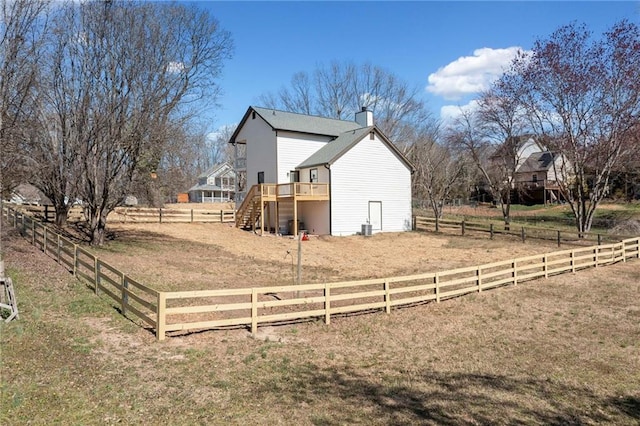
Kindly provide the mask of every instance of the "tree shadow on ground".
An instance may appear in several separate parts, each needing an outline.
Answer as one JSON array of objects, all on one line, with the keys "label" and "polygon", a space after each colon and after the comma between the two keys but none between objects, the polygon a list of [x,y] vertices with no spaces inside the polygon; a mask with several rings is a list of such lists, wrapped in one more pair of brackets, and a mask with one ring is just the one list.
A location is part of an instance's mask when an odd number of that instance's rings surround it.
[{"label": "tree shadow on ground", "polygon": [[306,365],[291,372],[287,380],[274,379],[274,383],[266,383],[261,392],[273,392],[274,388],[287,400],[293,404],[302,403],[314,406],[335,403],[348,409],[335,411],[331,410],[311,419],[315,425],[327,425],[351,423],[464,425],[479,424],[527,424],[572,425],[600,423],[635,424],[640,417],[640,400],[637,396],[603,397],[586,388],[572,386],[558,381],[526,377],[513,377],[506,375],[490,375],[467,373],[449,373],[432,371],[387,377],[362,376],[348,367],[341,371],[330,369],[320,369],[313,365]]}]

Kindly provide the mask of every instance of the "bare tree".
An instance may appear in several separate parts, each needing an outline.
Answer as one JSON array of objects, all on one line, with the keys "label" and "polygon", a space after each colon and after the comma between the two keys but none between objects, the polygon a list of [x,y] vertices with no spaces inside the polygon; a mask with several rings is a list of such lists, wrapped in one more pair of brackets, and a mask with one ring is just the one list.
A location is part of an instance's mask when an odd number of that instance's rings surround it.
[{"label": "bare tree", "polygon": [[[25,137],[25,123],[32,117],[33,107],[33,89],[37,82],[37,62],[39,55],[39,40],[46,27],[46,18],[47,2],[34,0],[0,0],[0,153],[0,210],[2,206],[2,201],[25,177],[27,173],[26,158],[21,151],[22,141]],[[0,216],[0,263],[3,259],[2,230],[2,221]]]},{"label": "bare tree", "polygon": [[491,195],[496,204],[500,206],[506,228],[510,225],[510,212],[513,175],[517,162],[515,154],[518,138],[511,138],[499,143],[494,143],[488,138],[485,127],[486,124],[478,111],[461,110],[460,114],[446,130],[445,137],[448,143],[467,153],[471,161],[480,173],[482,178],[484,187]]},{"label": "bare tree", "polygon": [[439,143],[433,138],[427,138],[414,145],[409,157],[416,169],[414,174],[413,183],[414,187],[413,194],[419,199],[425,200],[432,210],[436,220],[442,217],[444,205],[450,199],[466,169],[465,159],[454,147],[444,143]]},{"label": "bare tree", "polygon": [[8,195],[15,186],[25,180],[26,168],[25,157],[21,151],[21,143],[24,138],[25,122],[33,117],[33,90],[37,83],[38,71],[37,64],[40,53],[41,37],[46,28],[46,12],[48,8],[48,2],[35,0],[0,0],[0,160],[0,198]]},{"label": "bare tree", "polygon": [[[50,86],[55,95],[48,98],[45,115],[58,121],[51,131],[76,154],[74,163],[81,174],[76,194],[72,191],[65,195],[67,199],[77,197],[82,200],[89,222],[91,244],[103,244],[107,216],[129,193],[137,176],[157,171],[169,139],[167,132],[173,122],[184,122],[193,110],[188,106],[194,102],[215,101],[218,91],[216,80],[231,49],[230,36],[205,12],[177,4],[141,3],[112,1],[82,3],[70,2],[60,9],[55,23],[52,68]],[[34,144],[34,150],[49,150],[49,144]]]},{"label": "bare tree", "polygon": [[333,62],[328,65],[319,65],[311,75],[301,71],[293,75],[290,87],[283,87],[276,95],[268,93],[261,96],[260,100],[266,107],[307,114],[314,114],[339,119],[352,119],[355,113],[365,107],[374,113],[375,124],[406,154],[415,141],[416,129],[427,127],[435,127],[435,121],[420,98],[420,89],[411,86],[390,72],[367,63],[358,66],[352,63]]},{"label": "bare tree", "polygon": [[561,27],[547,38],[536,41],[530,54],[517,57],[510,72],[503,77],[502,82],[516,88],[523,94],[521,100],[528,113],[532,127],[536,133],[548,140],[552,150],[563,154],[567,161],[558,172],[572,177],[558,181],[561,193],[571,207],[579,234],[589,232],[597,206],[608,193],[612,173],[631,149],[631,134],[640,117],[640,31],[637,25],[626,21],[620,21],[600,38],[595,38],[584,25],[572,24]]}]

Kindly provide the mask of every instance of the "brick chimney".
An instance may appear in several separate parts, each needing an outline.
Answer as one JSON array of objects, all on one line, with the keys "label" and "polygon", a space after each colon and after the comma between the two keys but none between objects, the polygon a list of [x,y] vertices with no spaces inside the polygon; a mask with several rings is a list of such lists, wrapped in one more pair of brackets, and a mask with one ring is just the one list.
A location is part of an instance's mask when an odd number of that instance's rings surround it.
[{"label": "brick chimney", "polygon": [[373,114],[370,110],[369,112],[366,107],[362,107],[361,111],[356,113],[355,116],[355,121],[362,127],[366,127],[373,126]]}]

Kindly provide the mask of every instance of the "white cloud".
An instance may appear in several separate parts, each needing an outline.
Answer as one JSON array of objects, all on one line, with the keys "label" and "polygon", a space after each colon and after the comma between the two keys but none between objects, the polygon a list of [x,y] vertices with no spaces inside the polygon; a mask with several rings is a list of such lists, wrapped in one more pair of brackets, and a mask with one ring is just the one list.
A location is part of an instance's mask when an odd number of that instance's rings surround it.
[{"label": "white cloud", "polygon": [[491,83],[501,75],[521,48],[515,46],[503,49],[483,48],[474,50],[473,55],[461,57],[441,68],[436,72],[429,75],[427,90],[448,100],[457,100],[468,94],[477,93],[488,88]]},{"label": "white cloud", "polygon": [[470,100],[467,104],[461,105],[445,105],[441,107],[440,112],[440,117],[442,122],[445,126],[450,123],[454,120],[464,112],[471,112],[477,109],[478,105],[477,100]]}]

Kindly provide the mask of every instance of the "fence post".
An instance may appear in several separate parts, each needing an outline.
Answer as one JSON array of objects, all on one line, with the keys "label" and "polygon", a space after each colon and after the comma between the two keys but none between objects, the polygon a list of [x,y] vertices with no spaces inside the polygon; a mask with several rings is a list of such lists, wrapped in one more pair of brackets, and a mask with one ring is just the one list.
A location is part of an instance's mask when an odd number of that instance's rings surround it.
[{"label": "fence post", "polygon": [[194,216],[193,209],[190,210],[191,223],[195,222],[194,221]]},{"label": "fence post", "polygon": [[324,290],[325,304],[324,309],[325,307],[325,324],[328,325],[330,324],[330,287],[330,283],[326,282],[325,285]]},{"label": "fence post", "polygon": [[517,285],[517,261],[514,259],[512,263],[512,267],[513,271],[512,273],[514,286],[515,285]]},{"label": "fence post", "polygon": [[258,295],[257,288],[252,288],[251,301],[251,334],[255,336],[257,332],[258,317],[257,310]]},{"label": "fence post", "polygon": [[594,247],[594,259],[595,265],[594,265],[597,269],[598,265],[599,255],[598,257],[599,251],[598,246]]},{"label": "fence post", "polygon": [[461,225],[461,233],[463,237],[465,234],[465,220],[462,220]]},{"label": "fence post", "polygon": [[100,265],[97,257],[94,256],[94,266],[95,294],[99,296],[99,292],[100,272]]},{"label": "fence post", "polygon": [[494,227],[493,223],[490,223],[490,239],[493,240],[494,236]]},{"label": "fence post", "polygon": [[482,290],[482,281],[481,266],[478,266],[477,269],[476,274],[477,278],[478,292],[479,294]]},{"label": "fence post", "polygon": [[560,247],[561,245],[561,232],[559,229],[557,232],[557,246]]},{"label": "fence post", "polygon": [[572,270],[573,271],[571,272],[575,274],[576,270],[575,259],[575,250],[572,250],[570,253],[570,258]]},{"label": "fence post", "polygon": [[166,292],[158,292],[157,301],[156,331],[156,337],[159,342],[165,340],[166,334]]},{"label": "fence post", "polygon": [[78,257],[77,255],[78,251],[78,247],[77,244],[74,244],[74,248],[73,267],[73,275],[76,276],[77,276],[77,268],[78,260],[77,262]]},{"label": "fence post", "polygon": [[622,259],[623,263],[626,263],[626,249],[625,240],[623,240],[621,241],[622,247]]},{"label": "fence post", "polygon": [[601,234],[597,234],[597,244],[598,246],[601,245]]},{"label": "fence post", "polygon": [[544,277],[547,278],[548,278],[548,256],[546,252],[543,256],[543,263]]},{"label": "fence post", "polygon": [[439,273],[436,272],[435,275],[434,279],[436,296],[436,302],[440,303],[440,298],[439,279]]},{"label": "fence post", "polygon": [[222,208],[220,211],[220,223],[224,223],[223,212]]},{"label": "fence post", "polygon": [[526,234],[525,229],[523,226],[521,229],[521,234],[522,242],[525,243],[526,241]]},{"label": "fence post", "polygon": [[384,298],[385,302],[385,310],[388,315],[391,311],[391,307],[390,292],[389,280],[387,278],[384,282],[384,288],[385,294]]},{"label": "fence post", "polygon": [[47,228],[46,226],[42,228],[44,229],[43,236],[43,251],[46,255],[47,251]]},{"label": "fence post", "polygon": [[126,317],[126,307],[128,303],[128,296],[127,291],[129,286],[128,285],[128,281],[126,276],[122,271],[121,274],[121,283],[122,291],[121,289],[122,295],[122,306],[121,304],[122,311],[122,315]]},{"label": "fence post", "polygon": [[35,239],[36,231],[35,233],[36,225],[35,221],[32,217],[31,221],[32,225],[32,245],[36,246],[35,245]]},{"label": "fence post", "polygon": [[159,208],[159,223],[162,223],[162,208]]}]

